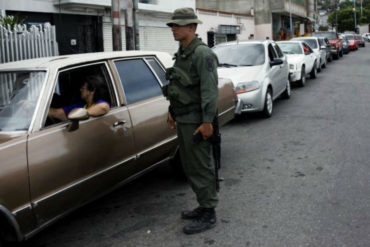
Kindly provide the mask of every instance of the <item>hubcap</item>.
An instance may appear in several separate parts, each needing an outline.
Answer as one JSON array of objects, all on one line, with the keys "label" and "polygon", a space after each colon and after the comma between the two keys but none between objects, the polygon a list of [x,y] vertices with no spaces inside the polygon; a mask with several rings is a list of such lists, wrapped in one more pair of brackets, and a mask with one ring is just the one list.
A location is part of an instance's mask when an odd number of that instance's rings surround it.
[{"label": "hubcap", "polygon": [[305,71],[302,71],[301,78],[302,84],[304,85],[306,81]]}]

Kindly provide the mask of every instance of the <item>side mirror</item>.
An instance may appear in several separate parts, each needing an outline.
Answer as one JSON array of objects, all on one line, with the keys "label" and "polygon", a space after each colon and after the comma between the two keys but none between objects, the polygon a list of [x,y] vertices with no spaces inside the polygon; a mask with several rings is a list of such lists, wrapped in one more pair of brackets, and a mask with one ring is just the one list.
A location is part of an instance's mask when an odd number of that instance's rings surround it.
[{"label": "side mirror", "polygon": [[280,65],[284,63],[282,59],[278,58],[276,58],[272,61],[270,61],[270,66],[272,67],[273,66]]},{"label": "side mirror", "polygon": [[82,108],[75,108],[77,109],[73,109],[68,115],[68,119],[72,121],[71,122],[67,127],[68,131],[71,132],[77,130],[79,127],[79,121],[86,120],[89,118],[89,115],[86,109]]}]

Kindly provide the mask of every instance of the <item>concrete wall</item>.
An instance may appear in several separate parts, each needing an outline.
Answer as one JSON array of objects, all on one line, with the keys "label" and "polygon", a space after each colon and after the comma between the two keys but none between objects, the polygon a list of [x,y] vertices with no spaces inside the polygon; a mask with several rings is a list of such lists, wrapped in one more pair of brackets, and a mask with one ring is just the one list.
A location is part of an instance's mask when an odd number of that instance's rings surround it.
[{"label": "concrete wall", "polygon": [[[93,6],[93,8],[84,8],[80,6],[69,9],[63,7],[59,8],[59,5],[54,4],[59,2],[52,0],[1,0],[0,10],[1,9],[16,11],[34,12],[47,13],[59,13],[60,10],[62,12],[60,13],[77,14],[96,15],[100,15],[104,12],[104,8],[110,8],[111,4],[111,0],[79,0],[87,6]],[[63,3],[63,0],[60,1]]]},{"label": "concrete wall", "polygon": [[189,7],[195,9],[196,5],[195,0],[157,0],[157,4],[149,4],[139,3],[139,10],[153,11],[162,12],[172,13],[175,9],[185,7]]},{"label": "concrete wall", "polygon": [[[70,0],[61,0],[61,8],[59,8],[58,1],[52,0],[1,0],[0,9],[19,11],[39,12],[50,13],[59,13],[60,10],[63,13],[72,13],[87,14],[92,15],[96,14],[100,15],[105,12],[110,16],[111,0],[80,0],[76,1]],[[190,7],[195,9],[196,5],[194,0],[183,0],[179,1],[169,0],[157,0],[155,4],[149,4],[139,3],[138,6],[140,10],[147,11],[152,11],[168,13],[172,13],[176,8],[185,7]],[[71,2],[75,4],[69,4],[68,8],[65,7],[64,3],[71,3]]]},{"label": "concrete wall", "polygon": [[198,17],[202,20],[203,24],[198,25],[197,33],[202,40],[207,44],[207,32],[212,31],[217,32],[218,26],[221,25],[240,25],[240,34],[236,35],[238,40],[247,40],[250,34],[254,34],[254,18],[250,16],[244,16],[214,12],[209,12],[202,10],[197,10]]},{"label": "concrete wall", "polygon": [[250,14],[251,8],[253,8],[254,3],[253,0],[197,0],[196,7],[199,8],[215,10],[222,11],[237,13],[246,14]]},{"label": "concrete wall", "polygon": [[272,23],[272,17],[270,5],[270,0],[254,0],[254,8],[255,24],[258,25],[263,24]]},{"label": "concrete wall", "polygon": [[259,39],[263,40],[267,38],[265,37],[270,37],[268,38],[272,39],[272,24],[270,23],[266,24],[263,24],[255,25],[255,39]]}]

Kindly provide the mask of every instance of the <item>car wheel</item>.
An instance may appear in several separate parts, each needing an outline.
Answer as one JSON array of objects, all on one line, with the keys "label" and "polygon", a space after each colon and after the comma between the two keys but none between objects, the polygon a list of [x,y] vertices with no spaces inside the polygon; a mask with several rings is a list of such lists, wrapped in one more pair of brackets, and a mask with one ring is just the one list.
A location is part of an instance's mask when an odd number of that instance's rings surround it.
[{"label": "car wheel", "polygon": [[316,60],[314,64],[314,65],[310,73],[310,77],[311,79],[315,79],[317,77],[317,73]]},{"label": "car wheel", "polygon": [[337,52],[334,56],[335,61],[336,60],[339,59],[339,52],[337,50]]},{"label": "car wheel", "polygon": [[317,72],[320,73],[321,71],[321,58],[320,60],[317,68]]},{"label": "car wheel", "polygon": [[272,89],[268,89],[265,96],[264,108],[262,112],[263,117],[267,118],[271,117],[273,110],[273,102],[271,90]]},{"label": "car wheel", "polygon": [[331,53],[328,59],[328,62],[332,62],[333,58]]},{"label": "car wheel", "polygon": [[306,83],[306,79],[305,66],[302,66],[301,73],[301,79],[298,81],[299,85],[299,86],[304,87]]},{"label": "car wheel", "polygon": [[283,98],[285,99],[289,99],[291,96],[291,84],[289,78],[287,81],[286,88],[282,95]]},{"label": "car wheel", "polygon": [[324,65],[323,63],[322,68],[326,68],[327,63],[327,59],[325,57]]}]

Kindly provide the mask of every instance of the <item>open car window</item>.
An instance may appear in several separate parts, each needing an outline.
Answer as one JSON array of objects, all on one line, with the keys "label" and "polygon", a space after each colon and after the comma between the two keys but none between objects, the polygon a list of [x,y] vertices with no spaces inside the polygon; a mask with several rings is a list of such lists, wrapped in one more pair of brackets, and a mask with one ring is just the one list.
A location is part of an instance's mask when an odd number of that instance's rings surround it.
[{"label": "open car window", "polygon": [[[68,109],[71,109],[75,107],[84,107],[84,102],[81,97],[81,89],[88,77],[96,77],[99,83],[98,88],[95,92],[97,101],[103,101],[109,104],[111,109],[118,106],[117,102],[107,68],[104,62],[99,64],[87,65],[76,67],[61,71],[58,75],[56,85],[54,89],[52,98],[48,112],[50,108],[59,109],[63,109],[66,115],[68,115]],[[49,116],[45,121],[44,127],[63,122]]]}]

